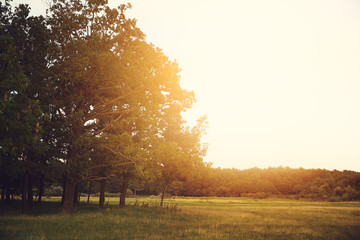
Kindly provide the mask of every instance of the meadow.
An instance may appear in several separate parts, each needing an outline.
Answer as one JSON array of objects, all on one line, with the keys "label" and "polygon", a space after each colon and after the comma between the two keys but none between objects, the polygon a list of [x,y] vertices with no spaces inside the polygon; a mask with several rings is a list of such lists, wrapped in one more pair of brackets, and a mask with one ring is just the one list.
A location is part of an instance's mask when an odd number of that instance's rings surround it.
[{"label": "meadow", "polygon": [[61,206],[58,198],[47,198],[41,205],[37,204],[25,215],[21,215],[18,209],[19,201],[8,205],[1,201],[0,210],[0,239],[95,239],[219,239],[360,239],[360,202],[314,202],[297,200],[230,198],[192,198],[180,197],[166,199],[164,210],[158,207],[159,197],[148,197],[128,198],[128,206],[124,209],[118,209],[118,198],[106,198],[106,208],[101,211],[97,210],[96,197],[92,198],[90,204],[82,202],[75,207],[74,215],[65,215],[61,213]]}]

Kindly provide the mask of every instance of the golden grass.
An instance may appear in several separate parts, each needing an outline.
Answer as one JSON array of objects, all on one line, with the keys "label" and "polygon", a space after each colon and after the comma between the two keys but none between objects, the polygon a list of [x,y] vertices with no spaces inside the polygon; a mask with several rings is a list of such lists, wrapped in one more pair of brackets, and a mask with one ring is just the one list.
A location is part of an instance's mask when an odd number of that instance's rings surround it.
[{"label": "golden grass", "polygon": [[[96,210],[97,198],[91,198],[91,204],[82,203],[76,207],[75,215],[69,216],[61,214],[61,206],[57,203],[58,199],[52,198],[41,206],[49,209],[58,208],[58,212],[47,214],[46,208],[40,213],[35,209],[28,215],[23,216],[14,210],[0,215],[0,239],[152,239],[290,239],[360,239],[360,202],[345,202],[341,203],[319,202],[273,199],[258,200],[239,198],[178,198],[166,199],[165,204],[168,210],[158,208],[159,201],[157,197],[128,198],[129,206],[125,209],[117,209],[118,199],[114,198],[106,199],[106,206],[104,211]],[[136,203],[136,207],[132,206]]]}]

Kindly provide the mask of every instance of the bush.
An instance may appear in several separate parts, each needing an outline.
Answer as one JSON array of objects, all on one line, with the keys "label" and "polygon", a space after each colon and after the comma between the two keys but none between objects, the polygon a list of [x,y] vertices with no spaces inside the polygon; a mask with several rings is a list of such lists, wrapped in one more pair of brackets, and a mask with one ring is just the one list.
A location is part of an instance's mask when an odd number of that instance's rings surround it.
[{"label": "bush", "polygon": [[[120,193],[115,193],[105,192],[105,197],[120,197]],[[129,189],[127,189],[126,196],[127,197],[131,197],[133,196],[133,192]],[[100,196],[100,192],[97,192],[95,193],[91,196],[96,196],[96,197]]]},{"label": "bush", "polygon": [[336,196],[334,197],[332,197],[328,198],[328,201],[333,202],[339,202],[343,200],[342,197]]},{"label": "bush", "polygon": [[64,189],[60,186],[51,185],[48,189],[45,189],[44,195],[47,196],[62,196],[63,190]]},{"label": "bush", "polygon": [[317,193],[309,193],[304,196],[304,197],[308,199],[315,200],[321,200],[322,198],[321,194]]},{"label": "bush", "polygon": [[340,187],[339,186],[334,189],[334,194],[339,197],[341,197],[345,191]]},{"label": "bush", "polygon": [[268,197],[269,197],[270,194],[263,192],[259,192],[255,193],[250,193],[242,195],[245,197],[249,197],[255,199],[264,199]]},{"label": "bush", "polygon": [[358,200],[360,199],[360,195],[354,188],[349,185],[345,188],[345,193],[343,194],[343,198],[345,201],[349,201]]}]

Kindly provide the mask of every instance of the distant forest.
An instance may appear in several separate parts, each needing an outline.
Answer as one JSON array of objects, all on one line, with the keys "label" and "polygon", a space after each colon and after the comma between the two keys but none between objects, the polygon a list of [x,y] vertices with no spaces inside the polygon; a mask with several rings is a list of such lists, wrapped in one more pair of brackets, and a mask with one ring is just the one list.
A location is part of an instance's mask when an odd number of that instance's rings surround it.
[{"label": "distant forest", "polygon": [[[232,169],[213,168],[209,166],[204,166],[195,170],[196,172],[181,180],[174,181],[168,188],[166,197],[186,196],[197,197],[244,197],[257,199],[272,198],[282,198],[316,200],[335,201],[360,201],[360,173],[346,170],[342,171],[335,170],[331,171],[323,169],[305,169],[301,168],[297,169],[280,167],[263,169],[253,168],[244,170]],[[137,195],[160,195],[162,192],[162,188],[156,180],[142,179],[139,178],[130,180],[126,192],[127,196],[134,197]],[[64,183],[60,178],[54,179],[52,174],[49,174],[47,178],[43,179],[37,178],[33,183],[33,194],[36,201],[41,194],[40,181],[44,181],[44,196],[64,196]],[[95,196],[99,197],[101,189],[100,181],[81,181],[76,188],[76,203],[82,196],[83,200],[91,196]],[[105,196],[120,197],[124,185],[116,179],[109,179],[104,190]],[[19,195],[21,192],[21,179],[16,183],[12,185],[10,190],[6,191],[4,184],[1,199],[12,199],[14,195]],[[6,196],[5,193],[11,193]]]},{"label": "distant forest", "polygon": [[[169,187],[168,196],[189,196],[200,197],[204,196],[211,197],[215,196],[220,197],[246,197],[258,199],[269,198],[284,198],[333,201],[360,201],[360,173],[352,171],[339,171],[335,170],[331,171],[323,169],[305,169],[301,168],[297,169],[280,167],[263,169],[253,168],[244,170],[215,168],[209,167],[203,167],[197,169],[195,174],[181,181],[176,181]],[[137,180],[130,183],[128,195],[132,196],[137,194],[146,195],[158,195],[161,191],[155,181],[142,181]],[[110,181],[107,190],[109,196],[119,192],[119,183]],[[81,191],[84,193],[89,193],[88,184],[81,184]],[[95,193],[99,191],[99,185],[94,184],[91,192]],[[58,194],[61,194],[61,188],[58,188]]]},{"label": "distant forest", "polygon": [[204,168],[190,181],[183,182],[183,189],[178,191],[181,195],[200,196],[251,197],[255,198],[278,197],[282,197],[298,199],[303,198],[317,200],[342,201],[347,201],[360,200],[360,173],[352,171],[339,171],[335,170],[331,171],[322,169],[296,169],[279,167],[277,168],[269,168],[265,169],[253,168],[245,170],[213,168]]},{"label": "distant forest", "polygon": [[180,87],[180,69],[175,61],[171,61],[161,50],[145,40],[145,36],[137,26],[135,20],[127,18],[125,14],[130,4],[121,5],[117,8],[109,8],[104,0],[55,0],[49,3],[48,16],[31,16],[29,7],[22,4],[14,8],[10,5],[10,1],[0,2],[0,177],[1,199],[8,201],[20,197],[23,214],[33,206],[34,200],[41,202],[44,196],[62,196],[63,212],[70,215],[81,194],[99,192],[99,208],[103,210],[106,193],[119,193],[119,207],[124,207],[127,194],[152,194],[161,196],[160,206],[167,195],[186,196],[235,196],[263,198],[273,196],[341,201],[360,200],[360,173],[348,171],[336,171],[278,168],[241,170],[213,168],[203,160],[207,150],[200,140],[206,131],[207,121],[205,116],[198,119],[196,127],[188,127],[181,114],[192,106],[195,100],[195,94]]}]

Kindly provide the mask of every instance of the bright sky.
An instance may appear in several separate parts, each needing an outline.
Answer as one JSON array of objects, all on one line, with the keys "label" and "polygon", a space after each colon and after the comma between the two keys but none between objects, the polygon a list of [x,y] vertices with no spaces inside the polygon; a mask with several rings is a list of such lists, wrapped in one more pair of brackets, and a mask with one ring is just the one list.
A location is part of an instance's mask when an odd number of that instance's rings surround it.
[{"label": "bright sky", "polygon": [[[147,36],[148,41],[163,49],[166,55],[177,60],[182,70],[182,86],[195,92],[198,101],[193,108],[183,116],[191,123],[204,114],[208,115],[209,125],[208,133],[203,140],[209,144],[208,153],[205,160],[217,166],[244,169],[254,167],[264,168],[282,166],[360,171],[360,1],[356,0],[321,1],[307,0],[296,1],[284,0],[195,0],[132,0],[131,16],[138,19],[138,25]],[[45,0],[16,0],[15,3],[28,2],[33,9],[34,14],[44,13]],[[112,6],[125,1],[109,0]]]}]

